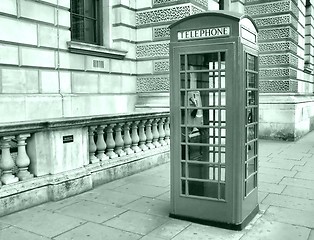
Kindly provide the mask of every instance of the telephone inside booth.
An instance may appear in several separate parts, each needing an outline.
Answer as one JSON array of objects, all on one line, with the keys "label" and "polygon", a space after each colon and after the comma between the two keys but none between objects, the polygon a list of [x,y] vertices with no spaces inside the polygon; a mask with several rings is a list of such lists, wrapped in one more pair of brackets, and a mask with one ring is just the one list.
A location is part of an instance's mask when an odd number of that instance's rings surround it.
[{"label": "telephone inside booth", "polygon": [[196,14],[181,20],[170,26],[170,66],[171,90],[170,95],[171,129],[171,144],[170,148],[171,164],[171,211],[170,216],[177,218],[199,222],[205,222],[210,225],[220,224],[229,228],[242,229],[258,211],[257,190],[258,142],[257,138],[258,124],[258,67],[257,30],[251,18],[241,14],[221,11]]}]

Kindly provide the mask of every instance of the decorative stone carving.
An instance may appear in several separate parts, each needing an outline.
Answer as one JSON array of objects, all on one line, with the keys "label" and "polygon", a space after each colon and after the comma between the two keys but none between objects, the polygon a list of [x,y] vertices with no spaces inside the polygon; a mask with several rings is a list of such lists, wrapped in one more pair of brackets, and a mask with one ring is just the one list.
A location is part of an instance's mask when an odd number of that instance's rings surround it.
[{"label": "decorative stone carving", "polygon": [[297,51],[297,46],[295,43],[289,42],[272,42],[270,43],[259,43],[259,48],[260,52],[270,52],[281,51],[285,51],[289,50],[296,53]]},{"label": "decorative stone carving", "polygon": [[290,1],[292,0],[289,0],[285,1],[280,1],[269,3],[263,4],[259,4],[249,5],[245,7],[245,13],[251,15],[251,16],[258,15],[274,13],[286,12],[290,10]]},{"label": "decorative stone carving", "polygon": [[137,45],[136,48],[136,57],[139,58],[143,58],[162,57],[167,57],[169,54],[169,43],[156,43],[158,44],[153,44]]},{"label": "decorative stone carving", "polygon": [[151,10],[141,11],[136,14],[136,25],[138,26],[147,24],[160,23],[172,21],[181,19],[190,15],[190,5],[184,5],[180,6],[173,6],[162,8]]},{"label": "decorative stone carving", "polygon": [[280,16],[275,16],[260,18],[255,18],[254,20],[256,24],[258,27],[274,25],[285,24],[289,24],[291,21],[291,15],[284,15]]},{"label": "decorative stone carving", "polygon": [[155,73],[164,72],[169,72],[169,60],[157,60],[155,61],[154,62],[154,71]]},{"label": "decorative stone carving", "polygon": [[153,39],[169,39],[170,37],[170,28],[169,30],[168,26],[164,26],[160,27],[153,27]]},{"label": "decorative stone carving", "polygon": [[296,81],[284,80],[278,80],[272,81],[274,80],[267,80],[265,81],[260,81],[259,84],[259,88],[260,92],[267,93],[272,93],[291,92],[297,92],[297,87],[298,89],[297,83]]},{"label": "decorative stone carving", "polygon": [[260,69],[259,74],[260,72],[260,78],[264,78],[279,77],[296,77],[297,73],[297,71],[293,69],[287,68],[276,68],[272,69],[266,68],[268,69]]},{"label": "decorative stone carving", "polygon": [[298,59],[297,57],[292,55],[292,54],[285,53],[285,54],[267,55],[261,55],[259,59],[260,66],[274,65],[278,65],[289,64],[293,65],[297,67],[298,65]]},{"label": "decorative stone carving", "polygon": [[163,77],[141,77],[137,78],[137,92],[150,92],[165,91],[169,91],[170,89],[169,77],[167,76]]}]

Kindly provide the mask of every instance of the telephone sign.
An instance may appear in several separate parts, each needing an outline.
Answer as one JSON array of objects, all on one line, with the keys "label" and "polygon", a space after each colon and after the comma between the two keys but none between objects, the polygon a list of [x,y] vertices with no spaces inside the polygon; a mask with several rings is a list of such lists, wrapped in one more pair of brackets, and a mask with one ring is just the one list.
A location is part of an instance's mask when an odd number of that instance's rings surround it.
[{"label": "telephone sign", "polygon": [[258,63],[257,40],[257,28],[250,17],[236,13],[219,11],[202,13],[190,16],[175,23],[170,26],[171,39],[170,44],[170,67],[171,89],[170,97],[171,121],[171,211],[170,216],[177,218],[235,229],[241,229],[252,219],[259,209],[257,197],[258,123]]}]

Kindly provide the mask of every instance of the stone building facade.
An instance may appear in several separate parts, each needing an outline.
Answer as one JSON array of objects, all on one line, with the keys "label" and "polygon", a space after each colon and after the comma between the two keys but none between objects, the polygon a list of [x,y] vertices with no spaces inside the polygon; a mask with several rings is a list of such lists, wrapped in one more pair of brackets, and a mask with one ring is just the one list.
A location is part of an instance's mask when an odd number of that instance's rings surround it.
[{"label": "stone building facade", "polygon": [[[208,10],[216,10],[220,8],[248,14],[254,18],[259,28],[260,70],[260,137],[295,140],[313,129],[314,121],[313,68],[314,61],[313,2],[304,0],[153,0],[96,0],[97,13],[90,17],[88,12],[74,12],[73,2],[80,2],[84,4],[77,9],[88,8],[87,1],[53,0],[2,0],[0,6],[0,26],[2,30],[0,36],[0,108],[1,122],[24,121],[28,120],[93,115],[125,113],[139,111],[168,109],[169,105],[169,25],[184,17]],[[82,25],[78,20],[82,16],[87,23],[95,19],[97,43],[86,42],[80,34]],[[75,27],[78,32],[74,34]]]}]

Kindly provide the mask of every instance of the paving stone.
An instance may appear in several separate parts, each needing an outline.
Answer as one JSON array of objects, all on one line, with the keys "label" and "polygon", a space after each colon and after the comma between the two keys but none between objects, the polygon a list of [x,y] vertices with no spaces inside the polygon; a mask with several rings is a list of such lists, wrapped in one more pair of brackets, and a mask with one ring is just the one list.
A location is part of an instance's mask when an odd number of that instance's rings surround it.
[{"label": "paving stone", "polygon": [[310,180],[314,181],[314,172],[310,173],[306,172],[298,172],[295,176],[295,178],[305,179],[306,180]]},{"label": "paving stone", "polygon": [[287,186],[282,193],[282,194],[296,197],[301,198],[309,199],[310,200],[314,200],[314,191],[312,191],[306,188],[290,186]]},{"label": "paving stone", "polygon": [[308,240],[314,240],[314,230],[311,230],[310,236],[309,236]]},{"label": "paving stone", "polygon": [[154,236],[145,235],[147,236],[145,236],[139,240],[165,240],[163,238],[159,238]]},{"label": "paving stone", "polygon": [[282,177],[286,176],[287,177],[291,177],[296,176],[294,175],[298,172],[295,170],[290,170],[280,169],[276,169],[267,167],[263,166],[265,167],[261,167],[258,169],[259,173],[270,175],[282,176]]},{"label": "paving stone", "polygon": [[124,208],[133,210],[139,212],[156,215],[167,217],[168,217],[170,210],[170,202],[167,202],[162,200],[151,198],[144,197],[142,198],[137,200],[131,203],[124,206]]},{"label": "paving stone", "polygon": [[250,231],[244,235],[241,239],[242,240],[253,240],[251,239],[258,240],[297,240],[295,239],[302,240],[307,240],[308,235],[310,230],[307,228],[284,223],[276,222],[271,221],[263,219],[259,219],[255,224],[251,231]]},{"label": "paving stone", "polygon": [[2,217],[1,221],[18,227],[37,234],[48,237],[52,237],[58,235],[62,233],[70,230],[86,222],[85,221],[71,217],[62,215],[58,213],[54,213],[43,209],[39,207],[33,207],[35,208],[30,208],[26,210]]},{"label": "paving stone", "polygon": [[113,206],[102,204],[90,201],[83,201],[63,208],[57,211],[61,214],[70,216],[98,223],[101,223],[118,215],[126,211],[125,209],[118,208]]},{"label": "paving stone", "polygon": [[295,186],[299,186],[304,188],[308,188],[314,190],[314,181],[301,179],[294,178],[284,177],[280,183],[280,184],[285,185]]},{"label": "paving stone", "polygon": [[264,192],[259,190],[258,193],[258,201],[261,202],[262,202],[264,198],[268,195],[268,192]]},{"label": "paving stone", "polygon": [[132,183],[138,183],[151,186],[164,187],[166,187],[170,185],[170,180],[167,178],[162,177],[154,175],[135,175],[130,177],[129,178],[129,182]]},{"label": "paving stone", "polygon": [[66,206],[68,206],[76,203],[81,201],[83,200],[77,197],[79,196],[74,196],[76,197],[72,197],[64,199],[59,201],[53,202],[44,203],[44,204],[37,206],[47,210],[54,211],[62,208]]},{"label": "paving stone", "polygon": [[138,199],[142,197],[130,194],[124,193],[123,193],[107,189],[101,189],[97,188],[95,189],[79,195],[78,198],[79,198],[100,203],[105,204],[111,205],[116,207],[120,207],[125,205]]},{"label": "paving stone", "polygon": [[259,191],[261,191],[271,193],[281,193],[284,189],[286,186],[287,185],[276,184],[272,183],[260,182],[258,186]]},{"label": "paving stone", "polygon": [[314,200],[311,200],[300,198],[290,196],[274,194],[269,194],[263,201],[262,203],[267,204],[274,206],[286,207],[287,208],[303,210],[308,211],[312,211],[314,215]]},{"label": "paving stone", "polygon": [[244,233],[242,232],[229,230],[221,228],[214,227],[196,224],[192,224],[186,228],[181,232],[175,236],[172,240],[236,240],[240,239],[243,235]]},{"label": "paving stone", "polygon": [[131,232],[133,233],[145,235],[161,225],[168,221],[168,218],[165,218],[157,216],[146,214],[135,212],[130,210],[112,219],[105,222],[104,225]]},{"label": "paving stone", "polygon": [[168,191],[156,197],[158,199],[170,202],[170,191]]},{"label": "paving stone", "polygon": [[129,184],[118,187],[113,190],[125,193],[134,194],[136,194],[135,195],[151,197],[156,197],[161,194],[166,192],[169,191],[169,187],[160,187],[143,185],[141,184],[129,183]]},{"label": "paving stone", "polygon": [[281,207],[273,206],[269,206],[264,215],[264,218],[273,221],[287,223],[295,225],[302,226],[310,228],[314,228],[314,219],[313,217],[314,213],[309,211],[300,210]]},{"label": "paving stone", "polygon": [[1,240],[21,240],[25,239],[38,240],[48,240],[51,238],[46,238],[46,237],[31,233],[29,231],[25,230],[15,227],[12,226],[1,230],[0,237]]},{"label": "paving stone", "polygon": [[178,220],[176,219],[171,219],[171,220],[162,225],[151,232],[146,236],[148,236],[157,237],[163,239],[171,239],[191,224],[190,222]]},{"label": "paving stone", "polygon": [[71,240],[69,239],[78,240],[84,240],[88,239],[95,240],[102,240],[106,239],[115,240],[135,240],[139,239],[143,236],[141,235],[132,233],[113,228],[99,224],[89,222],[79,227],[78,227],[58,236],[59,237],[53,238],[56,240]]},{"label": "paving stone", "polygon": [[278,160],[283,159],[291,161],[298,161],[302,162],[304,157],[305,158],[311,157],[311,154],[301,152],[297,149],[292,148],[294,149],[286,148],[288,149],[284,149],[281,153],[273,153],[269,156],[272,157],[275,162],[278,158]]},{"label": "paving stone", "polygon": [[[0,223],[0,230],[6,228],[10,226],[11,225],[1,222]],[[0,219],[1,219],[1,218],[0,217]],[[1,233],[0,232],[0,234],[1,234]]]},{"label": "paving stone", "polygon": [[284,164],[280,162],[273,162],[275,161],[269,162],[271,161],[267,162],[261,162],[260,160],[259,165],[261,167],[265,167],[279,169],[291,170],[296,164],[290,163],[289,162],[285,164]]},{"label": "paving stone", "polygon": [[305,164],[305,166],[295,166],[291,169],[294,170],[301,172],[305,172],[314,173],[314,166],[312,167],[310,167]]},{"label": "paving stone", "polygon": [[314,167],[314,160],[313,156],[309,158],[305,158],[302,160],[306,161],[306,162],[305,166],[308,167]]},{"label": "paving stone", "polygon": [[270,175],[261,173],[258,173],[258,181],[259,183],[263,182],[268,183],[278,184],[283,178],[283,176]]}]

